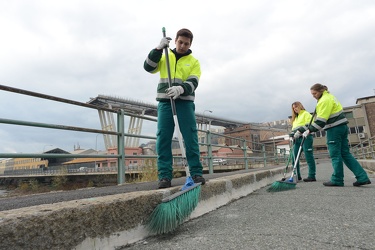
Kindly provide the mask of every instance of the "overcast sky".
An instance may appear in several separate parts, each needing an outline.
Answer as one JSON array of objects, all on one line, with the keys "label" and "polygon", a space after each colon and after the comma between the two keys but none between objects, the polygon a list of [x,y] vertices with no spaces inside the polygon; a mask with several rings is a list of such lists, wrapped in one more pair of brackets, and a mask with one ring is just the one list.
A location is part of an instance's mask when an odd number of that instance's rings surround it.
[{"label": "overcast sky", "polygon": [[[196,111],[213,110],[212,115],[241,121],[262,122],[285,119],[290,115],[290,104],[295,101],[301,101],[307,110],[313,112],[316,101],[311,96],[309,89],[316,82],[327,85],[331,93],[339,99],[344,107],[355,105],[357,98],[374,95],[375,83],[375,0],[296,0],[201,1],[143,0],[139,1],[89,0],[48,0],[42,1],[0,0],[0,84],[82,102],[86,102],[100,94],[132,99],[156,104],[155,98],[158,76],[147,73],[143,68],[143,62],[150,50],[157,46],[162,36],[162,27],[166,27],[167,35],[174,38],[178,28],[188,28],[195,34],[191,50],[201,64],[202,75],[196,94]],[[100,128],[97,112],[26,96],[22,96],[0,90],[0,117],[4,118],[96,128]],[[103,148],[102,141],[96,135],[30,128],[0,124],[0,152],[39,152],[56,146],[70,152],[77,143],[83,148]],[[147,133],[153,135],[156,124],[152,124]]]}]

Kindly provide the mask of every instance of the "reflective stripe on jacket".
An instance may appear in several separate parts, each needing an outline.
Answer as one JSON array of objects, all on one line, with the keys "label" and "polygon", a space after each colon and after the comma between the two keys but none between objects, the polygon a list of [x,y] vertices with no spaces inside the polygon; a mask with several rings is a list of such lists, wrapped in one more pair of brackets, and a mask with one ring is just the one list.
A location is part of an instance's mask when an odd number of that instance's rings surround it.
[{"label": "reflective stripe on jacket", "polygon": [[[199,61],[191,55],[191,49],[188,53],[177,60],[173,50],[169,50],[170,53],[168,53],[169,57],[170,68],[171,74],[172,86],[182,86],[185,92],[177,98],[179,99],[191,101],[194,101],[195,97],[195,91],[198,86],[199,80],[201,74],[200,65]],[[159,50],[153,49],[149,54],[145,61],[144,66],[145,70],[151,73],[155,73],[160,72],[160,78],[157,89],[157,94],[156,101],[169,101],[170,99],[166,94],[166,90],[169,86],[168,79],[168,74],[165,55]]]},{"label": "reflective stripe on jacket", "polygon": [[315,132],[322,129],[326,130],[332,127],[349,123],[343,112],[342,106],[335,96],[334,96],[327,91],[324,91],[321,97],[318,101],[316,108],[316,118],[313,124],[309,127],[310,131]]}]

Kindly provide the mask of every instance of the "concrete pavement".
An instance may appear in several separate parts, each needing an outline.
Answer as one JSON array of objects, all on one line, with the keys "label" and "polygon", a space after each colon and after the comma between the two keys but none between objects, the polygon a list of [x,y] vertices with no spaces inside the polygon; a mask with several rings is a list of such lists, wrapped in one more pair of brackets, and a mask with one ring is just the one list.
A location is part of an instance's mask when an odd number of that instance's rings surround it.
[{"label": "concrete pavement", "polygon": [[[321,184],[328,180],[333,171],[329,160],[317,164],[317,182],[307,183],[301,182],[297,184],[296,189],[282,192],[270,193],[266,191],[267,186],[257,190],[249,195],[217,209],[203,216],[194,219],[184,224],[174,232],[166,235],[150,237],[121,249],[125,250],[172,249],[320,249],[375,249],[375,177],[373,173],[368,173],[373,184],[360,187],[353,187],[352,183],[356,180],[353,175],[345,166],[345,187],[326,187]],[[307,169],[303,168],[302,173],[303,177],[307,177]]]}]

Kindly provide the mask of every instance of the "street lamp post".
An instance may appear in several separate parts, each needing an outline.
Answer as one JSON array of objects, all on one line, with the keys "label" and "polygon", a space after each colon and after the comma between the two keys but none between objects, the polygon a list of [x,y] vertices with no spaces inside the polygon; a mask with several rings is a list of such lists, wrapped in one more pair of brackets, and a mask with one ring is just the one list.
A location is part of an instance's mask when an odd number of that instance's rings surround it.
[{"label": "street lamp post", "polygon": [[211,129],[211,124],[212,120],[210,118],[209,122],[209,126],[208,130],[210,131]]},{"label": "street lamp post", "polygon": [[[207,131],[207,125],[205,121],[205,112],[209,112],[211,113],[214,111],[210,110],[204,110],[203,112],[203,116],[202,121],[204,125],[205,123],[205,128]],[[209,140],[208,136],[212,136],[208,133],[203,132],[204,138],[203,137],[204,141],[202,142],[207,143],[209,143],[210,140]],[[205,162],[206,160],[206,165],[208,165],[209,158],[208,160],[206,157]],[[209,130],[210,131],[211,119],[209,122],[209,127],[208,132]],[[208,156],[211,157],[211,155]],[[206,155],[207,157],[207,152]]]},{"label": "street lamp post", "polygon": [[[205,120],[205,112],[210,112],[211,113],[214,111],[208,110],[204,110],[203,115],[203,124],[205,124],[206,125],[206,129],[207,131],[207,127]],[[211,120],[209,122],[209,129],[210,131]]]}]

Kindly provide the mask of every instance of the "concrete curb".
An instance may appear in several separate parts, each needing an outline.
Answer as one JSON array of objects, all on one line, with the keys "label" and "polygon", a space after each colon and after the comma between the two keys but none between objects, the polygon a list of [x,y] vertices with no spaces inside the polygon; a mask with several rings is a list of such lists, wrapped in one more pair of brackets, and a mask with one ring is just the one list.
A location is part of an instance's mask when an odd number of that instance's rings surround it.
[{"label": "concrete curb", "polygon": [[361,165],[361,166],[367,170],[369,170],[375,172],[375,160],[358,160],[358,161]]},{"label": "concrete curb", "polygon": [[[156,190],[136,192],[86,199],[22,208],[0,212],[0,249],[74,249],[78,250],[89,249],[115,249],[141,240],[150,235],[144,226],[144,222],[163,198],[179,190],[179,186],[163,190]],[[192,219],[202,215],[249,194],[256,190],[281,179],[285,167],[279,167],[271,170],[260,170],[250,173],[227,176],[210,180],[202,187],[200,203],[190,217]]]}]

